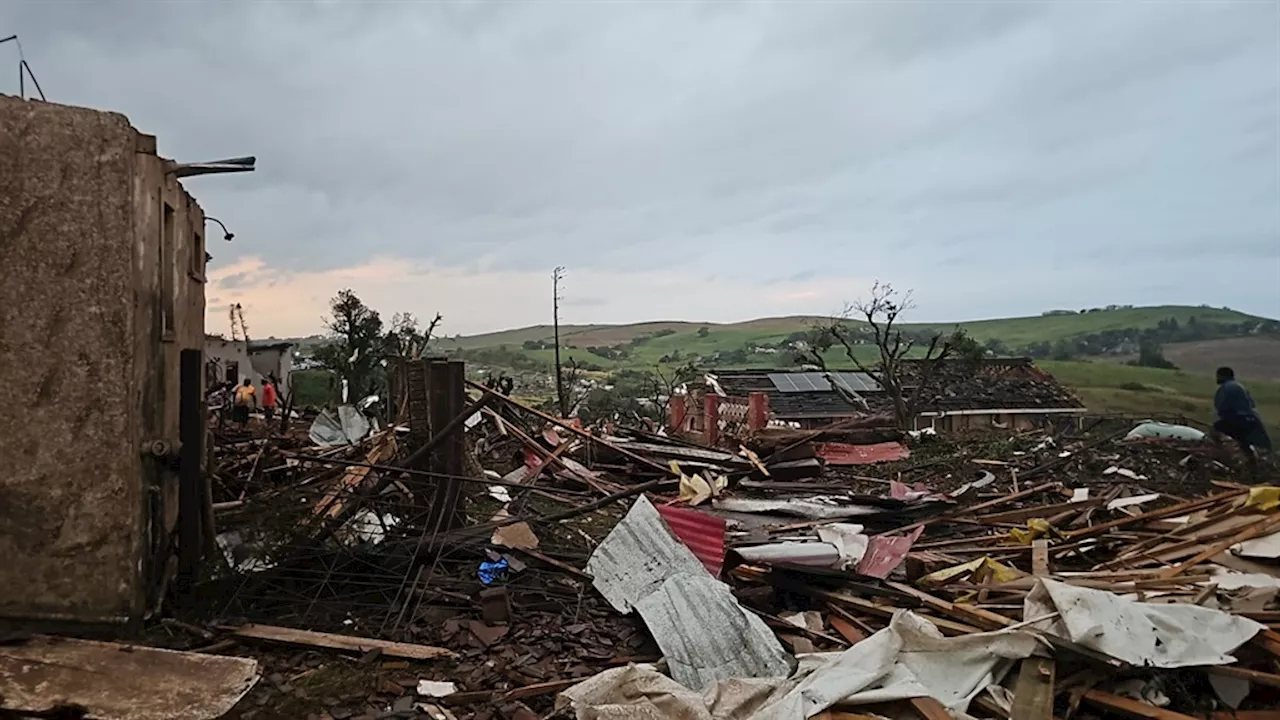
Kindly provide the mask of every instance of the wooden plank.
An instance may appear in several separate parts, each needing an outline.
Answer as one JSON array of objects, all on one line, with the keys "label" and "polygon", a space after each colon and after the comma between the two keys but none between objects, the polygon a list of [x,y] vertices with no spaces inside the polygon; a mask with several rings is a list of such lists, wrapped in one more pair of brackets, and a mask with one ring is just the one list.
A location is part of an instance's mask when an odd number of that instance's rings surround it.
[{"label": "wooden plank", "polygon": [[1142,523],[1146,521],[1178,516],[1211,506],[1217,503],[1244,495],[1243,491],[1232,491],[1140,514],[1123,518],[1078,530],[1066,532],[1066,537],[1073,539],[1078,539],[1100,535],[1105,533],[1112,529]]},{"label": "wooden plank", "polygon": [[850,644],[859,642],[868,636],[850,622],[839,616],[833,616],[828,618],[830,624],[834,630]]},{"label": "wooden plank", "polygon": [[1276,514],[1243,530],[1235,535],[1212,546],[1179,565],[1165,569],[1159,574],[1159,578],[1171,578],[1196,565],[1207,560],[1237,544],[1254,538],[1271,530],[1280,525],[1280,514]]},{"label": "wooden plank", "polygon": [[453,657],[455,653],[444,648],[415,644],[386,641],[377,639],[300,630],[275,626],[250,624],[237,627],[223,628],[238,637],[364,653],[377,648],[384,656],[421,660]]},{"label": "wooden plank", "polygon": [[1253,642],[1275,658],[1280,658],[1280,634],[1270,629],[1264,629],[1253,638]]},{"label": "wooden plank", "polygon": [[1194,717],[1164,709],[1102,691],[1094,689],[1083,694],[1085,701],[1111,710],[1124,717],[1157,720],[1196,720]]},{"label": "wooden plank", "polygon": [[1030,657],[1022,661],[1018,678],[1014,687],[1014,696],[1011,717],[1021,720],[1052,720],[1055,689],[1056,663],[1050,658]]},{"label": "wooden plank", "polygon": [[931,697],[921,697],[911,699],[911,704],[919,716],[925,720],[953,720],[953,716],[935,699]]},{"label": "wooden plank", "polygon": [[1230,666],[1213,666],[1202,668],[1208,673],[1239,678],[1255,683],[1275,688],[1280,688],[1280,675]]},{"label": "wooden plank", "polygon": [[919,600],[926,606],[942,614],[989,629],[998,629],[1014,623],[1012,619],[989,611],[943,600],[905,584],[890,581],[886,581],[885,585]]},{"label": "wooden plank", "polygon": [[1049,551],[1049,539],[1042,538],[1034,540],[1032,544],[1032,572],[1035,577],[1045,577],[1051,574],[1050,568]]},{"label": "wooden plank", "polygon": [[1079,502],[1071,503],[1071,502],[1033,507],[974,517],[972,519],[976,522],[984,524],[999,523],[1019,523],[1026,520],[1036,518],[1044,518],[1061,513],[1065,510],[1076,511],[1101,505],[1105,502],[1105,498],[1099,497]]},{"label": "wooden plank", "polygon": [[1043,492],[1062,488],[1062,484],[1058,482],[1048,482],[1005,496],[967,507],[961,508],[956,512],[962,512],[967,516],[972,517],[975,512],[1006,504]]},{"label": "wooden plank", "polygon": [[583,678],[550,681],[519,687],[509,691],[500,696],[503,702],[510,702],[523,699],[558,693],[582,681]]}]

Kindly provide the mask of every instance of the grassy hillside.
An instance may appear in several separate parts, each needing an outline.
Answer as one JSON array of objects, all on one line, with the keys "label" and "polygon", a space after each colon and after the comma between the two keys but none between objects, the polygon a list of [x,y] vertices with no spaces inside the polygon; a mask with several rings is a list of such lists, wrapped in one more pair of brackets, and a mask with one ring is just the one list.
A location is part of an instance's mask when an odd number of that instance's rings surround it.
[{"label": "grassy hillside", "polygon": [[[1130,366],[1107,362],[1067,361],[1039,361],[1038,365],[1076,392],[1091,411],[1102,414],[1151,415],[1182,415],[1206,424],[1213,421],[1213,397],[1216,386],[1211,372],[1190,372]],[[1249,380],[1245,383],[1258,406],[1259,411],[1275,440],[1280,432],[1280,381]]]},{"label": "grassy hillside", "polygon": [[[1183,416],[1207,422],[1212,420],[1213,368],[1223,364],[1233,365],[1250,389],[1271,429],[1280,436],[1280,338],[1248,335],[1165,345],[1165,355],[1183,369],[1177,371],[1127,366],[1116,356],[1099,356],[1079,361],[1037,361],[1075,391],[1094,412],[1149,416]],[[824,320],[816,317],[779,317],[729,324],[666,321],[624,325],[585,325],[561,327],[562,356],[600,373],[627,368],[651,370],[659,364],[678,365],[692,360],[701,367],[788,367],[794,363],[789,353],[775,349],[792,335],[805,332]],[[999,340],[1011,349],[1110,331],[1155,329],[1172,318],[1185,326],[1193,316],[1198,323],[1238,324],[1260,319],[1236,311],[1190,306],[1160,306],[966,322],[959,325],[978,341]],[[536,326],[440,342],[440,349],[459,351],[474,370],[512,370],[532,382],[549,383],[554,353],[549,344],[554,332],[550,326]],[[904,328],[950,331],[955,324],[913,324]],[[833,367],[849,365],[842,348],[827,356]],[[875,361],[874,346],[859,346],[861,360]],[[311,379],[313,394],[324,394],[319,378]]]},{"label": "grassy hillside", "polygon": [[[1061,338],[1128,328],[1154,328],[1160,321],[1174,318],[1184,325],[1193,315],[1202,321],[1237,323],[1258,318],[1238,311],[1194,306],[1154,306],[1057,315],[1048,315],[973,321],[958,323],[927,323],[905,324],[903,328],[945,330],[959,326],[980,341],[998,339],[1013,347],[1036,342],[1053,342]],[[566,325],[561,327],[562,345],[570,347],[607,346],[628,343],[640,338],[668,331],[675,333],[659,339],[668,347],[697,347],[713,350],[740,346],[744,342],[766,342],[808,329],[825,319],[811,315],[760,319],[730,324],[666,321],[621,325]],[[526,341],[549,341],[554,334],[550,324],[448,340],[443,346],[469,349],[500,346],[519,347]],[[708,338],[697,338],[698,329],[706,327],[709,333]]]}]

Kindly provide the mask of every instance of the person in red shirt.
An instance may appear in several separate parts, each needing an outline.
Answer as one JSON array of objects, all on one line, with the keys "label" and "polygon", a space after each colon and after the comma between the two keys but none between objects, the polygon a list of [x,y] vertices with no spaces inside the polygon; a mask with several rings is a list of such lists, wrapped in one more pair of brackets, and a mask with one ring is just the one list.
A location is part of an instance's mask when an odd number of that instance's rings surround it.
[{"label": "person in red shirt", "polygon": [[262,405],[267,421],[273,420],[277,401],[277,395],[274,378],[263,378],[262,387]]}]

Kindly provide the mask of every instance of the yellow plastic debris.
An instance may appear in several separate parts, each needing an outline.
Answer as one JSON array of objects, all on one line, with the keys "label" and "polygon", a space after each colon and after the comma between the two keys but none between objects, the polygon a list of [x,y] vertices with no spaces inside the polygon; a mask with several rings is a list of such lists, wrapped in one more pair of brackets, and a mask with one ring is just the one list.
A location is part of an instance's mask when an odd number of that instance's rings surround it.
[{"label": "yellow plastic debris", "polygon": [[976,574],[980,572],[988,573],[991,578],[999,583],[1010,582],[1022,576],[1018,570],[987,557],[983,557],[972,561],[933,572],[920,578],[918,582],[922,584],[932,584],[943,583],[965,574]]},{"label": "yellow plastic debris", "polygon": [[1257,508],[1257,509],[1268,512],[1280,506],[1280,487],[1272,486],[1259,486],[1250,489],[1249,494],[1244,506]]},{"label": "yellow plastic debris", "polygon": [[716,497],[728,486],[728,478],[723,475],[705,479],[699,474],[689,476],[684,474],[674,460],[670,464],[673,472],[680,474],[680,482],[679,499],[693,506],[699,505],[711,498]]},{"label": "yellow plastic debris", "polygon": [[1019,528],[1011,529],[1009,534],[1012,539],[1020,544],[1029,545],[1035,540],[1047,536],[1060,537],[1060,534],[1048,521],[1041,518],[1028,520],[1026,530]]}]

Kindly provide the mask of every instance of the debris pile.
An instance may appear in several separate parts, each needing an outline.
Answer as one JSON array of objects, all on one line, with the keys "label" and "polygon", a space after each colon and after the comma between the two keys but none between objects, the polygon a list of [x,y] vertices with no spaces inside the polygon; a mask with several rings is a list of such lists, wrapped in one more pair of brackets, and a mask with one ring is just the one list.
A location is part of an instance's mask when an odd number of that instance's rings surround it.
[{"label": "debris pile", "polygon": [[216,526],[212,566],[174,619],[153,628],[151,639],[170,648],[253,658],[263,678],[231,712],[230,717],[387,718],[688,717],[692,718],[987,717],[997,718],[1226,717],[1280,707],[1280,561],[1280,488],[1243,484],[1213,444],[1185,433],[1126,436],[1133,424],[1115,431],[905,437],[874,416],[808,431],[770,428],[714,448],[652,430],[582,427],[470,382],[471,397],[433,433],[411,413],[355,432],[312,432],[313,423],[299,417],[286,429],[218,443],[211,469]]}]

